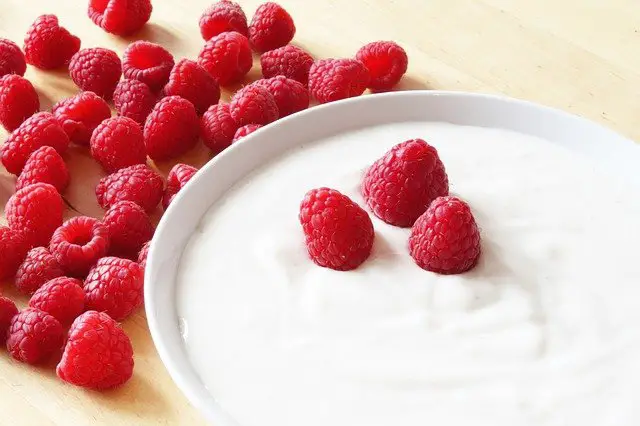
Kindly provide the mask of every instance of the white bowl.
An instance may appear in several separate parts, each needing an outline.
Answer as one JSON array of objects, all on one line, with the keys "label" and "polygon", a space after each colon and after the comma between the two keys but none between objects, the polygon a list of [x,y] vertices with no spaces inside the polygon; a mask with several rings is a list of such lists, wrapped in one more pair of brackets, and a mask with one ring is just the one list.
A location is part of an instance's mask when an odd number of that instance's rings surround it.
[{"label": "white bowl", "polygon": [[175,303],[175,277],[184,247],[203,216],[214,202],[247,173],[290,148],[349,130],[387,123],[414,121],[437,121],[457,124],[506,129],[543,138],[553,143],[564,146],[579,155],[587,157],[604,170],[640,185],[640,173],[636,173],[640,160],[640,150],[634,143],[595,123],[560,111],[526,102],[502,97],[462,93],[430,91],[410,91],[360,97],[312,108],[279,121],[256,132],[231,147],[204,166],[177,196],[160,222],[150,249],[145,279],[146,313],[152,337],[161,358],[175,382],[193,404],[216,426],[239,426],[224,411],[208,391],[191,365],[184,348]]}]

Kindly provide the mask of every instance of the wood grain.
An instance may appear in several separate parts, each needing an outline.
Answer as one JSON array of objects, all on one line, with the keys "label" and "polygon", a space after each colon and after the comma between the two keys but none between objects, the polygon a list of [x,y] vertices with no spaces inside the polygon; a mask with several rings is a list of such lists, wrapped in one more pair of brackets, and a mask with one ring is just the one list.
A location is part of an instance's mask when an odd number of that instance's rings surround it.
[{"label": "wood grain", "polygon": [[[640,29],[640,8],[634,0],[344,0],[280,0],[294,18],[298,28],[294,42],[320,57],[352,56],[363,43],[381,39],[394,39],[406,48],[410,59],[409,72],[398,89],[443,89],[505,94],[560,108],[600,122],[631,138],[640,139]],[[127,385],[118,390],[102,393],[90,392],[62,384],[55,376],[52,365],[35,368],[16,363],[3,353],[0,359],[0,425],[150,425],[205,424],[203,419],[188,403],[172,382],[158,358],[149,335],[144,314],[142,310],[123,324],[131,337],[136,355],[135,375]],[[21,42],[30,23],[41,13],[56,13],[63,25],[82,39],[83,47],[100,46],[112,48],[120,54],[131,40],[144,39],[163,44],[178,58],[196,56],[203,43],[197,25],[198,17],[211,0],[155,0],[151,22],[134,37],[123,39],[104,33],[86,17],[86,0],[1,0],[0,5],[0,36]],[[102,175],[85,150],[74,146],[66,156],[72,176],[72,185],[64,195],[71,206],[67,216],[79,214],[101,216],[102,212],[95,200],[94,185]],[[65,72],[43,72],[30,67],[26,75],[38,89],[43,110],[78,91]],[[14,177],[0,170],[0,204],[4,205],[14,188]],[[202,146],[179,160],[200,165],[207,161],[209,153]],[[25,305],[26,299],[14,293],[11,283],[4,283],[1,291]],[[239,0],[249,17],[259,4],[258,0]],[[256,79],[260,74],[259,67],[254,67],[249,77]],[[165,173],[173,163],[157,164]]]}]

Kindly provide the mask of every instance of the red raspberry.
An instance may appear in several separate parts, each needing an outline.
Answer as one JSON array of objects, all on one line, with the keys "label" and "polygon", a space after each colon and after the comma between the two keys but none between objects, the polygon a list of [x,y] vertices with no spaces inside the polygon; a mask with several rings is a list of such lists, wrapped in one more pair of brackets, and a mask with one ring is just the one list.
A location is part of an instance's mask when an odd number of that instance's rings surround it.
[{"label": "red raspberry", "polygon": [[70,75],[75,84],[82,90],[86,91],[90,91],[107,100],[111,99],[116,86],[120,79],[122,72],[122,67],[120,59],[114,51],[103,48],[97,47],[82,49],[72,57],[69,66]]},{"label": "red raspberry", "polygon": [[49,247],[50,251],[66,273],[71,276],[78,277],[84,277],[91,268],[99,259],[107,253],[109,246],[109,234],[106,226],[95,218],[83,216],[77,216],[68,220],[54,232]]},{"label": "red raspberry", "polygon": [[174,65],[174,58],[165,48],[157,44],[145,41],[136,41],[128,46],[124,52],[122,68],[125,78],[138,80],[143,82],[148,85],[151,90],[156,91],[160,90],[167,82],[171,71]]},{"label": "red raspberry", "polygon": [[170,171],[167,178],[167,183],[162,202],[165,211],[175,196],[195,174],[199,170],[189,165],[178,163]]},{"label": "red raspberry", "polygon": [[13,277],[18,269],[21,263],[27,254],[29,246],[23,235],[18,231],[4,226],[0,226],[0,280],[4,280]]},{"label": "red raspberry", "polygon": [[148,255],[149,248],[151,241],[148,241],[148,242],[144,244],[138,255],[138,260],[137,258],[138,263],[142,266],[143,270],[146,266],[146,263]]},{"label": "red raspberry", "polygon": [[252,19],[249,29],[249,38],[252,45],[256,51],[261,52],[269,51],[286,45],[292,40],[296,32],[296,28],[292,18],[286,10],[278,4],[273,2],[266,2],[258,7]]},{"label": "red raspberry", "polygon": [[254,84],[258,85],[267,89],[273,96],[278,108],[280,118],[287,116],[294,113],[308,108],[309,104],[309,96],[306,87],[296,80],[290,79],[283,76],[278,76],[271,78],[257,80]]},{"label": "red raspberry", "polygon": [[471,210],[465,202],[453,196],[435,198],[425,213],[418,218],[412,228],[409,240],[409,248],[411,256],[420,267],[429,271],[444,274],[458,274],[469,270],[476,265],[481,252],[479,231]]},{"label": "red raspberry", "polygon": [[146,165],[133,165],[118,171],[101,179],[96,187],[96,194],[99,204],[106,210],[118,201],[132,201],[142,207],[149,213],[154,210],[162,198],[164,183],[162,177],[156,172]]},{"label": "red raspberry", "polygon": [[37,183],[46,183],[54,186],[58,192],[62,193],[69,184],[69,175],[66,164],[58,152],[53,148],[49,146],[43,146],[32,153],[29,157],[25,165],[16,182],[16,191],[28,186]]},{"label": "red raspberry", "polygon": [[123,80],[118,83],[114,92],[113,97],[114,106],[119,115],[132,119],[138,123],[143,125],[147,117],[156,103],[157,98],[146,84],[136,80]]},{"label": "red raspberry", "polygon": [[200,124],[202,137],[204,144],[212,150],[216,154],[222,151],[226,148],[231,145],[235,134],[239,126],[232,117],[230,111],[229,104],[218,104],[210,107],[202,116]]},{"label": "red raspberry", "polygon": [[104,257],[98,261],[87,277],[84,285],[86,305],[88,309],[104,312],[117,321],[125,320],[134,310],[142,305],[143,301],[144,269],[137,263],[130,260],[113,257]]},{"label": "red raspberry", "polygon": [[243,126],[238,129],[235,134],[233,140],[234,143],[246,136],[254,132],[264,126],[257,124],[250,124]]},{"label": "red raspberry", "polygon": [[69,137],[70,141],[82,145],[88,145],[91,136],[95,128],[103,121],[111,117],[111,111],[109,105],[99,96],[92,92],[82,92],[77,95],[63,100],[53,106],[52,112],[58,120]]},{"label": "red raspberry", "polygon": [[58,277],[47,282],[35,292],[29,301],[29,307],[40,310],[49,314],[56,318],[62,324],[69,324],[84,311],[84,292],[82,286],[82,281],[73,278],[65,277]]},{"label": "red raspberry", "polygon": [[142,207],[130,201],[121,201],[114,204],[106,213],[103,219],[103,224],[107,227],[110,239],[110,253],[116,256],[135,259],[143,245],[150,240],[154,232],[154,228],[149,217]]},{"label": "red raspberry", "polygon": [[152,10],[151,0],[89,0],[88,15],[93,22],[107,32],[118,35],[125,36],[137,31],[149,20]]},{"label": "red raspberry", "polygon": [[435,148],[431,146],[422,139],[413,139],[396,145],[366,171],[362,184],[362,193],[368,205],[375,215],[387,223],[401,227],[410,227],[436,197],[447,195],[449,190],[447,174]]},{"label": "red raspberry", "polygon": [[11,322],[12,318],[18,314],[18,309],[13,301],[5,297],[0,296],[0,344],[5,344],[6,342],[8,332]]},{"label": "red raspberry", "polygon": [[193,104],[184,98],[177,96],[168,96],[159,101],[147,118],[144,127],[144,139],[148,156],[154,160],[164,160],[174,158],[186,152],[195,146],[199,138],[199,120]]},{"label": "red raspberry", "polygon": [[58,18],[54,15],[43,15],[38,17],[28,30],[24,42],[24,49],[26,62],[40,69],[55,69],[67,64],[71,58],[80,48],[81,42],[79,38],[73,35],[66,29],[59,25]]},{"label": "red raspberry", "polygon": [[366,212],[348,197],[335,190],[327,188],[320,188],[309,191],[300,205],[299,219],[304,231],[308,253],[312,260],[320,266],[343,271],[355,269],[369,257],[372,248],[374,237],[374,230],[371,220]]},{"label": "red raspberry", "polygon": [[240,5],[231,1],[223,0],[215,3],[208,7],[201,16],[199,23],[200,31],[203,38],[206,41],[219,34],[225,32],[234,31],[248,37],[248,27],[247,18]]},{"label": "red raspberry", "polygon": [[314,62],[309,71],[309,92],[313,96],[321,103],[325,103],[361,95],[366,88],[369,82],[369,72],[360,61],[353,59],[322,59]]},{"label": "red raspberry", "polygon": [[262,73],[265,78],[275,77],[279,75],[295,80],[306,86],[308,82],[309,70],[314,61],[312,56],[309,53],[298,47],[293,45],[288,45],[263,53],[260,58]]},{"label": "red raspberry", "polygon": [[22,263],[16,273],[15,284],[17,289],[23,293],[28,294],[32,294],[46,282],[53,279],[64,275],[62,268],[58,262],[46,247],[37,247],[30,250]]},{"label": "red raspberry", "polygon": [[33,115],[23,122],[9,137],[4,143],[0,149],[0,156],[7,171],[15,175],[20,174],[28,158],[34,151],[43,146],[51,146],[61,154],[65,152],[69,144],[69,138],[59,123],[51,113],[45,112],[41,112]]},{"label": "red raspberry", "polygon": [[253,64],[252,52],[247,38],[242,34],[235,32],[225,32],[211,38],[205,45],[199,55],[198,60],[198,64],[200,65],[216,79],[219,84],[223,86],[238,82],[248,73]]},{"label": "red raspberry", "polygon": [[19,127],[26,119],[30,117],[39,110],[40,106],[38,95],[33,86],[27,79],[15,74],[11,74],[5,76],[0,79],[0,122],[7,131],[12,131]]},{"label": "red raspberry", "polygon": [[94,311],[89,311],[79,316],[72,324],[62,358],[56,369],[58,377],[64,381],[78,386],[100,390],[116,387],[121,385],[131,378],[134,366],[133,351],[129,338],[116,322],[106,314]]},{"label": "red raspberry", "polygon": [[9,74],[15,74],[23,76],[26,71],[26,63],[24,55],[19,46],[11,40],[0,38],[0,77]]},{"label": "red raspberry", "polygon": [[240,126],[248,124],[258,124],[265,125],[278,119],[278,107],[274,98],[269,91],[263,87],[252,84],[242,88],[233,95],[230,105],[230,113],[233,118]]},{"label": "red raspberry", "polygon": [[13,229],[23,233],[29,247],[42,246],[48,245],[50,239],[53,233],[62,223],[64,206],[61,196],[53,186],[45,183],[37,183],[23,188],[14,193],[5,206],[5,215],[9,226]]},{"label": "red raspberry", "polygon": [[143,134],[140,125],[133,120],[125,117],[114,117],[103,121],[94,131],[90,140],[91,156],[102,166],[105,171],[111,173],[123,168],[136,164],[144,164],[146,161],[146,153]]},{"label": "red raspberry", "polygon": [[47,360],[51,355],[62,347],[64,339],[64,331],[62,326],[56,318],[46,313],[36,309],[31,308],[27,308],[12,318],[7,337],[7,348],[11,356],[18,361],[30,364],[37,364]]},{"label": "red raspberry", "polygon": [[192,102],[199,116],[206,111],[209,106],[218,103],[220,96],[220,89],[215,79],[203,68],[195,62],[187,59],[184,59],[177,63],[171,72],[168,82],[164,89],[165,96],[179,96]]},{"label": "red raspberry", "polygon": [[356,59],[362,62],[369,71],[371,78],[368,87],[377,91],[386,91],[392,89],[400,80],[407,70],[408,62],[408,58],[406,53],[403,48],[396,43],[391,41],[377,41],[364,46],[356,53]]}]

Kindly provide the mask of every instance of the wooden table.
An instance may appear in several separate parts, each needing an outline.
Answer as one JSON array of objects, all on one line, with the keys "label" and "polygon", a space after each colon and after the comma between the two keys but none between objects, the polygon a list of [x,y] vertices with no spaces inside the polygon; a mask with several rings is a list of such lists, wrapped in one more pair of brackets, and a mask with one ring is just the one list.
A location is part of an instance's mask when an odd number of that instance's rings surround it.
[{"label": "wooden table", "polygon": [[[409,71],[399,89],[443,89],[505,94],[564,109],[600,122],[631,138],[640,140],[640,10],[637,0],[471,0],[281,0],[294,18],[298,28],[295,41],[318,57],[352,56],[363,43],[381,39],[395,40],[405,47],[410,59]],[[15,362],[4,353],[0,354],[0,424],[13,426],[78,425],[200,425],[205,423],[172,382],[156,354],[142,310],[123,324],[133,343],[137,360],[133,379],[120,389],[103,393],[90,392],[66,385],[57,379],[52,366],[35,368]],[[0,5],[0,36],[12,39],[20,44],[29,25],[41,13],[55,13],[69,30],[81,37],[83,47],[100,46],[112,48],[120,54],[132,39],[143,38],[165,45],[177,58],[196,56],[203,43],[197,26],[198,18],[211,0],[155,0],[151,21],[136,37],[124,40],[104,33],[86,17],[86,0],[1,0]],[[94,187],[101,174],[84,149],[72,148],[66,158],[74,181],[64,196],[74,209],[68,215],[84,214],[100,217],[102,212],[95,200]],[[26,76],[37,86],[43,110],[78,90],[64,72],[41,72],[29,66]],[[2,170],[0,174],[0,205],[4,205],[14,188],[14,178]],[[205,149],[198,149],[181,159],[199,164],[207,160]],[[27,300],[13,292],[10,282],[1,286],[3,292],[24,305]],[[261,1],[240,0],[249,17]],[[259,68],[254,67],[249,77],[259,78]],[[165,173],[172,164],[159,164]]]}]

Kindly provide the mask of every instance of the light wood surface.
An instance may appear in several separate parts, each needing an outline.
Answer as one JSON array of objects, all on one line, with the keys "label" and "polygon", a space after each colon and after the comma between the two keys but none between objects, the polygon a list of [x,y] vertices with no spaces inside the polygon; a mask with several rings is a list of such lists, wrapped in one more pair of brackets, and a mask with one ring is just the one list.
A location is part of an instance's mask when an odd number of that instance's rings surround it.
[{"label": "light wood surface", "polygon": [[[640,140],[640,9],[636,0],[281,0],[294,18],[298,30],[294,41],[317,57],[351,57],[362,44],[381,39],[395,40],[405,47],[410,58],[409,71],[398,89],[443,89],[505,94],[560,108],[600,122],[633,139]],[[31,367],[14,362],[4,353],[0,353],[0,424],[13,426],[30,425],[200,425],[206,423],[173,384],[157,355],[149,335],[143,310],[122,324],[134,343],[136,365],[133,379],[119,390],[102,393],[90,392],[63,384],[55,376],[53,366]],[[56,13],[62,25],[81,38],[83,47],[101,46],[112,48],[120,54],[133,39],[147,39],[164,45],[178,58],[196,56],[203,43],[198,30],[198,17],[211,0],[155,0],[151,22],[135,37],[124,39],[106,34],[86,17],[86,0],[1,0],[0,5],[0,36],[12,39],[20,44],[29,25],[41,13]],[[72,185],[64,195],[71,206],[68,215],[84,214],[100,217],[102,212],[95,200],[94,187],[101,174],[84,149],[75,147],[66,156],[72,176]],[[65,72],[41,72],[29,66],[26,76],[37,86],[43,110],[78,91]],[[0,206],[4,204],[14,189],[14,177],[0,170]],[[207,151],[200,147],[181,159],[200,165],[207,159]],[[12,283],[4,283],[0,290],[24,305],[27,301],[12,290]],[[240,0],[249,18],[260,2],[256,0]],[[248,76],[255,79],[261,74],[257,65]],[[165,173],[173,163],[157,165]]]}]

